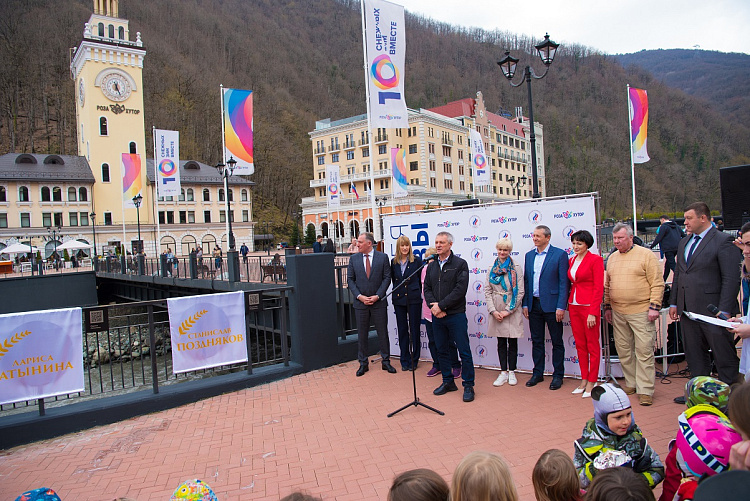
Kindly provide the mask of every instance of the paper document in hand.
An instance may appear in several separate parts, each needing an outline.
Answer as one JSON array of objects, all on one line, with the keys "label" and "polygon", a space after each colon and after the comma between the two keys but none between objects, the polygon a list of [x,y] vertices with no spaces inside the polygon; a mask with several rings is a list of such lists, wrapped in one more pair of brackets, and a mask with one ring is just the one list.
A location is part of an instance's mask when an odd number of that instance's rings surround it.
[{"label": "paper document in hand", "polygon": [[714,317],[699,314],[690,312],[684,312],[685,315],[692,320],[696,321],[700,321],[711,324],[726,328],[734,328],[739,323],[734,323],[730,322]]}]

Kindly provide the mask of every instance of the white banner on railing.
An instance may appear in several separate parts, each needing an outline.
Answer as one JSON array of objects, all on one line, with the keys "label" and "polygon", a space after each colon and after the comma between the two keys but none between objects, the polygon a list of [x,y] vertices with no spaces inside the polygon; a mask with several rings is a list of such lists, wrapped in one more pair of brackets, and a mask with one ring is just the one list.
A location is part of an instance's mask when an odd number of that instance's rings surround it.
[{"label": "white banner on railing", "polygon": [[[572,256],[570,235],[577,230],[587,229],[596,238],[596,222],[595,195],[574,195],[563,198],[542,199],[431,212],[389,216],[383,218],[386,253],[394,257],[396,239],[403,234],[410,238],[415,254],[422,255],[428,247],[433,246],[436,233],[443,231],[449,231],[455,239],[451,251],[468,262],[470,274],[466,303],[469,335],[475,365],[499,367],[496,339],[486,337],[488,316],[484,291],[484,286],[489,269],[498,255],[494,246],[499,238],[510,238],[513,243],[512,259],[523,267],[525,253],[535,248],[531,239],[534,228],[540,224],[550,227],[552,245],[562,249]],[[574,340],[567,313],[564,320],[565,362],[565,374],[580,375]],[[530,371],[533,367],[528,321],[523,321],[525,333],[519,341],[518,369]],[[389,332],[392,353],[397,356],[400,351],[393,306],[389,305]],[[551,353],[552,347],[548,334],[545,344],[546,358],[546,370],[552,371]],[[429,360],[428,340],[423,327],[421,357]],[[590,250],[599,254],[598,242]]]},{"label": "white banner on railing", "polygon": [[171,299],[167,299],[170,325],[173,365],[173,372],[178,373],[248,361],[246,340],[244,295],[242,291],[228,293],[213,294]]},{"label": "white banner on railing", "polygon": [[43,398],[64,394],[84,391],[82,321],[81,308],[62,309],[0,315],[0,404]]}]

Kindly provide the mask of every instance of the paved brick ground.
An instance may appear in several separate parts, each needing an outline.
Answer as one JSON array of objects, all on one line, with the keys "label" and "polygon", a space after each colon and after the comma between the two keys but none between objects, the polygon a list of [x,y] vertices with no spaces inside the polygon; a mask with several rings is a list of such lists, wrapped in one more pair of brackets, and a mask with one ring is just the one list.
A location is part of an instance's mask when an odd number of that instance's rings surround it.
[{"label": "paved brick ground", "polygon": [[[109,500],[123,495],[140,501],[168,499],[175,487],[188,478],[201,478],[209,484],[222,501],[276,499],[300,489],[328,500],[384,500],[393,477],[401,471],[418,467],[432,468],[449,480],[456,465],[471,450],[487,450],[501,453],[512,466],[513,475],[522,500],[534,500],[530,474],[539,455],[548,448],[559,448],[572,455],[572,443],[593,411],[591,402],[569,394],[578,382],[567,379],[561,391],[549,391],[547,382],[530,389],[523,386],[529,375],[521,374],[518,387],[492,387],[497,371],[477,369],[476,402],[463,404],[460,391],[436,398],[431,392],[439,383],[439,378],[425,378],[428,365],[424,363],[417,371],[418,392],[422,401],[445,412],[442,417],[426,409],[411,407],[389,419],[385,415],[412,400],[411,373],[387,374],[375,363],[364,377],[355,378],[356,361],[255,388],[216,397],[182,407],[54,439],[0,452],[0,500],[13,499],[27,488],[46,486],[54,488],[64,501]],[[676,418],[681,409],[671,399],[681,393],[685,380],[673,377],[672,384],[657,384],[653,407],[643,408],[633,397],[635,419],[662,458],[676,431]]]}]

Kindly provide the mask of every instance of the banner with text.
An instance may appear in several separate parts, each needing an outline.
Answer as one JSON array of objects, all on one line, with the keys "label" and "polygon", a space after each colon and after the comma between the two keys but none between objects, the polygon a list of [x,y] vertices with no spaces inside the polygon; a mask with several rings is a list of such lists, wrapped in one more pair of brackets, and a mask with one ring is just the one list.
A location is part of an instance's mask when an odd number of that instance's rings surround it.
[{"label": "banner with text", "polygon": [[157,185],[157,196],[165,197],[168,196],[179,196],[181,192],[181,185],[179,165],[179,132],[177,131],[154,129],[155,150],[156,154],[155,170]]},{"label": "banner with text", "polygon": [[59,395],[84,391],[82,321],[82,308],[48,310],[0,315],[0,404],[43,398]]},{"label": "banner with text", "polygon": [[[573,196],[562,198],[544,199],[470,207],[463,209],[383,216],[385,252],[394,257],[396,239],[403,234],[410,238],[415,254],[422,256],[428,247],[433,246],[436,234],[441,231],[449,231],[455,239],[451,251],[468,262],[470,277],[466,300],[466,311],[469,335],[475,365],[499,367],[496,339],[486,337],[489,315],[486,305],[485,288],[488,273],[497,256],[495,245],[500,238],[509,238],[513,242],[512,259],[523,267],[525,254],[534,248],[532,234],[535,227],[543,223],[551,229],[551,244],[564,250],[569,256],[573,256],[570,235],[578,230],[586,229],[596,238],[596,216],[594,195]],[[574,341],[567,313],[564,320],[565,374],[581,375]],[[524,320],[524,336],[519,340],[518,369],[530,371],[533,367],[528,321]],[[392,353],[399,353],[395,316],[392,305],[389,305],[389,332]],[[545,345],[547,371],[552,371],[551,353],[552,347],[548,334]],[[423,327],[421,358],[429,359],[428,341]],[[591,252],[600,253],[596,240]]]},{"label": "banner with text", "polygon": [[408,185],[406,163],[406,151],[402,148],[391,148],[392,158],[392,167],[393,197],[398,198],[408,196]]},{"label": "banner with text", "polygon": [[488,160],[485,153],[484,145],[480,133],[474,129],[470,130],[472,163],[474,170],[474,182],[475,186],[490,186],[491,184],[490,168],[488,164]]},{"label": "banner with text", "polygon": [[246,340],[244,295],[242,291],[234,292],[167,299],[170,325],[173,365],[173,372],[178,373],[248,361]]},{"label": "banner with text", "polygon": [[408,118],[404,90],[405,48],[404,7],[382,0],[364,0],[364,17],[365,31],[364,36],[366,64],[366,80],[369,91],[371,124],[375,127],[392,128],[408,128]]},{"label": "banner with text", "polygon": [[337,165],[326,165],[327,202],[327,207],[340,207],[341,198],[341,194],[339,166]]}]

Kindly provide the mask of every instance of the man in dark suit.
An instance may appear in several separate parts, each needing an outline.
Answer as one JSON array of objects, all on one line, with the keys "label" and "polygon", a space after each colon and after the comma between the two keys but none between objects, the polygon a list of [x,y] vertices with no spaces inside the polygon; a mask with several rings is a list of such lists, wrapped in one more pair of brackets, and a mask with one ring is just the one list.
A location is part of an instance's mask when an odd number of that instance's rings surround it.
[{"label": "man in dark suit", "polygon": [[533,376],[525,383],[528,388],[543,381],[545,362],[545,323],[549,331],[552,342],[553,377],[550,386],[551,391],[559,389],[563,385],[565,347],[564,347],[562,321],[567,304],[569,287],[568,274],[569,263],[567,254],[562,250],[550,245],[551,231],[547,226],[538,225],[533,232],[534,249],[528,252],[525,257],[524,279],[527,292],[523,299],[523,315],[528,319],[532,342]]},{"label": "man in dark suit", "polygon": [[691,320],[681,313],[687,311],[706,315],[708,304],[714,304],[730,318],[737,309],[737,300],[739,289],[739,264],[742,258],[741,252],[733,243],[732,237],[719,231],[712,226],[709,208],[704,202],[697,202],[688,206],[684,214],[686,230],[691,234],[681,240],[677,252],[676,266],[670,300],[670,317],[674,320],[679,319],[685,345],[685,354],[692,377],[711,374],[711,357],[707,350],[712,352],[719,379],[730,385],[737,381],[739,362],[731,333],[721,327]]},{"label": "man in dark suit", "polygon": [[350,257],[347,274],[348,288],[353,297],[358,331],[358,359],[361,364],[355,375],[361,376],[369,370],[368,351],[369,325],[373,322],[377,332],[382,360],[382,369],[392,373],[397,373],[390,363],[390,345],[387,330],[387,302],[384,298],[391,281],[391,269],[388,257],[384,253],[374,250],[375,240],[372,233],[363,233],[358,236],[357,243],[359,252]]}]

